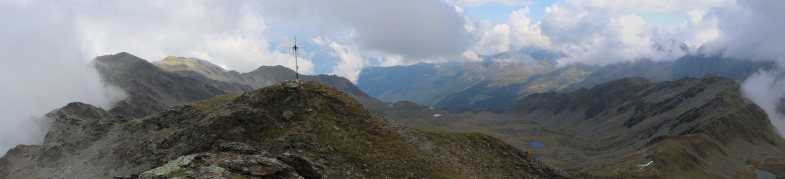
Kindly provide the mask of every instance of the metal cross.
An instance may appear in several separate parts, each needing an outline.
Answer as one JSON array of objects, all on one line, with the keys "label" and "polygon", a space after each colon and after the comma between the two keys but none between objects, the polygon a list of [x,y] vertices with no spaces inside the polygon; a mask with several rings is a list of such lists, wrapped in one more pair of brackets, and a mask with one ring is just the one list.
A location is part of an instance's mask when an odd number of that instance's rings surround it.
[{"label": "metal cross", "polygon": [[299,71],[298,73],[299,68],[297,60],[298,54],[298,49],[302,48],[306,48],[304,47],[298,47],[296,44],[296,36],[294,36],[294,42],[295,42],[293,47],[287,47],[287,49],[293,49],[294,54],[295,58],[296,66],[296,79],[299,80]]}]

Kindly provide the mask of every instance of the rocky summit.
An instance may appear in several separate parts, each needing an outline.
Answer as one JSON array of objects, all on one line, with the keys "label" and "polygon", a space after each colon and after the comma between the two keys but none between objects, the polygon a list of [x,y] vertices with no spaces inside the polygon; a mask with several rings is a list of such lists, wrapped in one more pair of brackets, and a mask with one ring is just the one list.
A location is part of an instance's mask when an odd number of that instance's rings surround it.
[{"label": "rocky summit", "polygon": [[414,129],[400,125],[366,108],[344,92],[312,81],[288,81],[249,92],[229,94],[174,107],[145,117],[136,118],[113,115],[103,109],[80,103],[72,103],[47,115],[55,123],[55,128],[47,134],[44,145],[18,145],[0,159],[0,178],[238,178],[571,178],[568,175],[537,160],[528,153],[487,135],[476,133],[453,133]]}]

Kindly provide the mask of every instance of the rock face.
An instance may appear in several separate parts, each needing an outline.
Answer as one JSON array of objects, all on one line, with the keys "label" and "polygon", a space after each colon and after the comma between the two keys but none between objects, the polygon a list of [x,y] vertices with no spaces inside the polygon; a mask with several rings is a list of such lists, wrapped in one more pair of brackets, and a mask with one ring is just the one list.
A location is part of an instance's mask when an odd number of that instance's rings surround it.
[{"label": "rock face", "polygon": [[509,120],[530,119],[552,129],[556,129],[579,139],[596,142],[578,149],[582,152],[569,154],[587,160],[582,165],[587,168],[583,171],[606,170],[617,170],[605,174],[618,176],[637,175],[658,177],[715,178],[728,178],[743,175],[751,171],[745,169],[745,160],[751,157],[767,155],[782,155],[784,143],[775,131],[765,112],[756,105],[745,101],[739,93],[740,86],[730,79],[713,75],[709,75],[701,78],[685,78],[677,81],[652,83],[642,78],[625,78],[598,85],[590,89],[583,89],[568,93],[547,93],[533,94],[519,101],[503,115]]},{"label": "rock face", "polygon": [[218,176],[228,178],[249,177],[272,178],[409,178],[569,178],[565,174],[540,162],[530,155],[495,138],[477,133],[455,133],[418,130],[402,126],[364,107],[344,92],[312,81],[289,81],[250,92],[230,94],[175,107],[141,118],[123,118],[87,104],[73,103],[47,115],[56,121],[56,129],[48,134],[44,145],[21,145],[10,150],[0,161],[0,178],[181,178]]}]

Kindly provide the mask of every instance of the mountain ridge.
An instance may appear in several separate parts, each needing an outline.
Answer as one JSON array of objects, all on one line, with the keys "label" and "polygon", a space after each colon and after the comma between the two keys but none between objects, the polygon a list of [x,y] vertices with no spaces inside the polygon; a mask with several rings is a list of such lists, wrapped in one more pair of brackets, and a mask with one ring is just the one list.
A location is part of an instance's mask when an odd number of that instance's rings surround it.
[{"label": "mountain ridge", "polygon": [[[283,81],[293,79],[296,75],[294,70],[281,66],[262,66],[250,72],[244,73],[240,73],[236,71],[228,71],[218,66],[203,60],[181,57],[169,56],[160,61],[150,62],[154,65],[164,70],[206,82],[213,80],[234,84],[246,85],[252,89],[256,89],[283,82]],[[339,88],[343,91],[348,92],[354,97],[358,97],[371,98],[367,94],[355,86],[347,79],[333,75],[323,75],[300,75],[303,80],[313,80],[325,84]],[[229,89],[230,92],[245,92]]]},{"label": "mountain ridge", "polygon": [[[290,79],[289,74],[294,77],[294,71],[281,66],[263,66],[251,72],[241,74],[235,71],[227,71],[215,65],[205,64],[206,61],[202,61],[179,57],[168,57],[163,60],[152,63],[128,53],[123,52],[116,54],[96,57],[94,64],[103,81],[111,85],[117,86],[128,94],[127,98],[122,100],[109,110],[110,114],[128,117],[142,117],[171,107],[230,93],[244,92],[284,81]],[[350,83],[347,79],[333,75],[301,75],[305,79],[309,79],[318,81],[328,85],[337,87],[348,92],[354,97],[361,98],[362,101],[371,101],[375,100]],[[202,74],[214,74],[209,78]]]},{"label": "mountain ridge", "polygon": [[[57,178],[127,178],[212,177],[304,177],[311,178],[334,177],[342,178],[415,177],[459,177],[568,178],[569,176],[538,161],[527,153],[489,136],[477,133],[449,133],[408,128],[386,119],[364,107],[344,92],[312,81],[288,81],[278,85],[273,85],[250,92],[229,94],[176,107],[143,118],[131,119],[109,115],[105,110],[81,103],[72,103],[49,114],[55,120],[59,130],[48,133],[45,145],[18,145],[0,159],[0,178],[26,177]],[[103,171],[93,173],[83,171]]]},{"label": "mountain ridge", "polygon": [[178,105],[221,95],[226,93],[222,90],[194,79],[180,76],[163,70],[142,59],[124,52],[113,55],[108,55],[96,57],[95,62],[96,69],[101,76],[103,81],[107,83],[118,87],[124,90],[128,96],[116,104],[109,112],[116,115],[131,117],[141,117]]}]

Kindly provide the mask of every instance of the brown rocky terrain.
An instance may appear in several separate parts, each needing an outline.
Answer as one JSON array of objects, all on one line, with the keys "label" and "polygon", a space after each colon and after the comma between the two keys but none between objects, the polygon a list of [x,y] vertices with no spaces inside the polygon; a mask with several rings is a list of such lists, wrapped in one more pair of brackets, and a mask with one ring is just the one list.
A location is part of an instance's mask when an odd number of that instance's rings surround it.
[{"label": "brown rocky terrain", "polygon": [[529,154],[492,137],[477,133],[455,133],[420,130],[402,126],[364,107],[344,92],[312,81],[288,81],[250,92],[229,94],[176,107],[141,118],[128,118],[113,116],[105,110],[81,103],[72,103],[47,115],[54,120],[56,128],[48,134],[44,145],[19,145],[0,159],[0,178],[132,178],[207,177],[244,178],[251,177],[274,178],[522,178],[568,178],[569,176],[536,160]]}]

